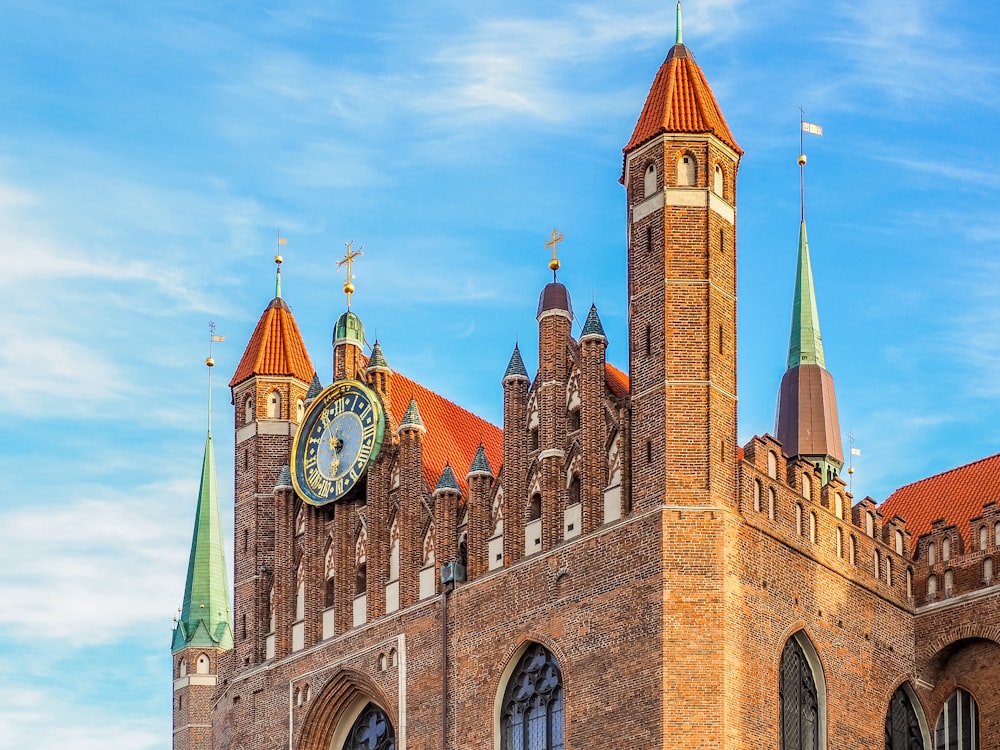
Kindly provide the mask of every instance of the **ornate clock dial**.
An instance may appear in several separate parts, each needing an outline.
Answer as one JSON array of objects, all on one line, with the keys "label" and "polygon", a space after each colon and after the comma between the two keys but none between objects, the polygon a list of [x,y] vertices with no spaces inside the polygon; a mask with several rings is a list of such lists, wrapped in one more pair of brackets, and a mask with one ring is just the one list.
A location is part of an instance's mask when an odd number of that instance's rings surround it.
[{"label": "ornate clock dial", "polygon": [[378,397],[359,381],[339,381],[326,388],[311,404],[298,430],[293,447],[291,466],[293,485],[300,496],[308,503],[320,505],[335,501],[343,497],[354,488],[377,456],[383,438],[384,418]]}]

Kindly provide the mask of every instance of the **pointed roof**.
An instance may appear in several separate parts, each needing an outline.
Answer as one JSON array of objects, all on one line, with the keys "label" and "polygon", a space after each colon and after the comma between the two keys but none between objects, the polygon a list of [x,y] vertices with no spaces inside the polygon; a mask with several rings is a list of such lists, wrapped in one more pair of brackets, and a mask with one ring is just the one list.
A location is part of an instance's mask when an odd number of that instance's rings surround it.
[{"label": "pointed roof", "polygon": [[381,347],[377,339],[376,339],[372,348],[371,356],[369,358],[367,368],[369,370],[378,369],[389,370],[389,368]]},{"label": "pointed roof", "polygon": [[232,378],[229,385],[233,387],[254,376],[292,376],[304,382],[310,382],[315,373],[298,328],[290,309],[283,299],[276,297],[270,303],[261,316]]},{"label": "pointed roof", "polygon": [[306,400],[311,400],[318,396],[323,391],[323,387],[319,378],[318,374],[314,374],[307,391]]},{"label": "pointed roof", "polygon": [[589,311],[581,332],[581,339],[590,336],[598,336],[606,339],[606,335],[599,317],[596,306],[593,302]]},{"label": "pointed roof", "polygon": [[901,487],[893,492],[880,508],[884,517],[891,518],[898,515],[905,520],[907,530],[916,538],[931,531],[934,520],[944,519],[946,526],[954,525],[963,536],[967,550],[973,550],[970,521],[982,515],[984,504],[1000,500],[1000,454],[996,454]]},{"label": "pointed roof", "polygon": [[287,464],[283,464],[279,472],[279,475],[274,488],[275,490],[284,489],[292,489],[293,487],[290,466]]},{"label": "pointed roof", "polygon": [[825,361],[808,244],[806,225],[804,219],[800,224],[796,277],[793,301],[793,311],[787,365],[789,369],[802,364],[815,364],[825,368]]},{"label": "pointed roof", "polygon": [[183,603],[177,625],[173,632],[172,651],[190,647],[207,647],[227,650],[233,648],[233,636],[230,615],[230,599],[219,506],[214,450],[210,430],[206,439],[201,479]]},{"label": "pointed roof", "polygon": [[399,423],[399,431],[407,429],[417,429],[422,432],[426,432],[426,428],[420,415],[418,406],[415,398],[411,397],[410,401],[407,407],[402,419]]},{"label": "pointed roof", "polygon": [[476,475],[487,475],[493,478],[493,472],[486,454],[482,442],[477,448],[474,458],[467,473],[467,478]]},{"label": "pointed roof", "polygon": [[446,463],[436,486],[435,491],[449,490],[448,491],[460,492],[456,477],[451,467],[450,463]]},{"label": "pointed roof", "polygon": [[627,153],[662,133],[712,134],[740,155],[744,153],[736,142],[706,79],[690,50],[680,40],[672,48],[657,74],[652,85],[643,109],[630,139],[623,151]]},{"label": "pointed roof", "polygon": [[518,345],[516,343],[503,378],[505,380],[510,377],[519,377],[528,378],[527,371],[520,353]]}]

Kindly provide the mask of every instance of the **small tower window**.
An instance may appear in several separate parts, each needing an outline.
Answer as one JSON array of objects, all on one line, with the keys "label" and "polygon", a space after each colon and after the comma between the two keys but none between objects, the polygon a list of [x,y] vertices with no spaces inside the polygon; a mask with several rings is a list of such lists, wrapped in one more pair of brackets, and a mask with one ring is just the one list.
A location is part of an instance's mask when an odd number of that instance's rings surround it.
[{"label": "small tower window", "polygon": [[776,502],[775,490],[772,488],[768,488],[768,515],[771,520],[775,520],[776,510],[775,508]]},{"label": "small tower window", "polygon": [[756,512],[761,512],[761,486],[759,481],[755,479],[753,483],[753,507]]},{"label": "small tower window", "polygon": [[985,558],[983,564],[983,580],[988,583],[991,582],[993,575],[993,562],[992,558]]},{"label": "small tower window", "polygon": [[795,504],[795,515],[796,533],[801,536],[803,533],[803,507],[799,504]]},{"label": "small tower window", "polygon": [[901,531],[897,529],[894,536],[895,538],[895,549],[897,554],[902,555],[904,552],[904,540],[903,535]]},{"label": "small tower window", "polygon": [[837,518],[844,519],[844,506],[843,497],[839,493],[835,493],[834,502],[834,511]]},{"label": "small tower window", "polygon": [[355,587],[356,597],[366,593],[367,589],[367,579],[366,562],[360,562],[356,568],[356,589]]},{"label": "small tower window", "polygon": [[574,474],[568,488],[568,504],[573,505],[581,502],[581,493],[580,480],[578,475]]},{"label": "small tower window", "polygon": [[950,569],[945,571],[944,582],[944,586],[946,595],[951,595],[953,590],[953,580],[954,576],[953,571]]},{"label": "small tower window", "polygon": [[657,174],[655,165],[650,163],[645,170],[644,179],[644,190],[643,197],[648,198],[657,192]]},{"label": "small tower window", "polygon": [[268,400],[267,415],[269,419],[279,419],[281,415],[281,395],[276,389],[270,393]]},{"label": "small tower window", "polygon": [[244,402],[244,424],[248,424],[252,422],[255,416],[254,411],[254,401],[252,395],[248,395]]},{"label": "small tower window", "polygon": [[568,417],[568,432],[575,432],[581,428],[581,408],[577,408],[570,411]]},{"label": "small tower window", "polygon": [[767,472],[769,477],[773,479],[777,479],[777,459],[776,455],[773,451],[769,451],[767,458]]},{"label": "small tower window", "polygon": [[912,569],[908,568],[906,572],[906,594],[908,598],[913,598],[913,573]]},{"label": "small tower window", "polygon": [[301,422],[304,415],[304,400],[300,398],[296,400],[296,421]]},{"label": "small tower window", "polygon": [[873,572],[875,577],[879,578],[881,574],[881,559],[880,554],[878,549],[875,549],[873,553]]},{"label": "small tower window", "polygon": [[932,574],[927,578],[927,595],[929,599],[935,599],[937,592],[937,579],[936,575]]},{"label": "small tower window", "polygon": [[187,675],[187,667],[186,660],[182,658],[179,660],[178,667],[178,676],[182,677]]},{"label": "small tower window", "polygon": [[856,566],[857,554],[857,539],[851,534],[849,545],[849,563]]},{"label": "small tower window", "polygon": [[531,497],[529,504],[529,521],[534,521],[540,519],[542,514],[542,499],[540,494],[536,493]]},{"label": "small tower window", "polygon": [[685,152],[678,160],[677,165],[677,185],[683,187],[696,185],[697,179],[697,163],[693,154],[689,152]]},{"label": "small tower window", "polygon": [[810,477],[808,472],[802,474],[802,493],[803,497],[807,500],[811,500],[811,482]]},{"label": "small tower window", "polygon": [[536,426],[531,428],[530,433],[530,441],[529,450],[534,451],[538,450],[539,446],[539,428]]},{"label": "small tower window", "polygon": [[836,533],[836,553],[838,557],[843,558],[843,532],[841,528],[837,526]]},{"label": "small tower window", "polygon": [[870,537],[874,537],[874,515],[870,512],[866,512],[865,517],[865,531],[866,535]]},{"label": "small tower window", "polygon": [[980,527],[979,532],[979,542],[980,550],[985,550],[988,545],[988,533],[986,525]]},{"label": "small tower window", "polygon": [[724,182],[723,171],[720,164],[716,164],[714,168],[713,185],[713,191],[721,197],[724,192]]},{"label": "small tower window", "polygon": [[890,557],[886,557],[885,562],[885,578],[887,585],[892,586],[893,582],[892,561]]},{"label": "small tower window", "polygon": [[948,561],[951,556],[951,545],[950,538],[945,538],[942,542],[942,561]]},{"label": "small tower window", "polygon": [[196,668],[198,674],[210,674],[210,660],[207,654],[201,654],[198,658]]},{"label": "small tower window", "polygon": [[929,542],[927,549],[927,559],[928,565],[934,565],[936,562],[936,546],[934,542]]},{"label": "small tower window", "polygon": [[815,543],[817,539],[817,518],[815,512],[810,512],[809,519],[809,533],[810,541]]}]

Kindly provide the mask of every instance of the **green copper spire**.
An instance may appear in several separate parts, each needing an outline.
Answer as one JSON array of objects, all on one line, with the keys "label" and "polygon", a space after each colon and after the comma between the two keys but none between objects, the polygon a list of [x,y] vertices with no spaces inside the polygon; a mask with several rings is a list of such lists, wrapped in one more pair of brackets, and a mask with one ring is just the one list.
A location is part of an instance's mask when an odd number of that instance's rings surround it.
[{"label": "green copper spire", "polygon": [[190,647],[211,647],[227,650],[233,648],[233,638],[230,614],[230,601],[219,507],[214,451],[210,430],[206,439],[200,487],[183,603],[180,616],[173,634],[172,651]]},{"label": "green copper spire", "polygon": [[793,306],[793,313],[787,367],[792,368],[804,364],[815,364],[825,368],[825,362],[808,245],[806,224],[803,219],[800,225],[798,258]]},{"label": "green copper spire", "polygon": [[683,45],[682,20],[682,9],[680,0],[678,0],[676,7],[676,45]]}]

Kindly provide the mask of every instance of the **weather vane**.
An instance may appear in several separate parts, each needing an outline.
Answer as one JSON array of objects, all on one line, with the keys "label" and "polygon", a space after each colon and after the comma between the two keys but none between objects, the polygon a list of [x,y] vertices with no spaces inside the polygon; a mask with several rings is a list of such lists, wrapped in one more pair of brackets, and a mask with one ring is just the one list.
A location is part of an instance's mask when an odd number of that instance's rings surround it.
[{"label": "weather vane", "polygon": [[558,243],[564,240],[564,235],[557,230],[553,229],[550,239],[546,242],[544,246],[551,249],[552,253],[552,258],[549,262],[549,267],[553,272],[553,279],[555,280],[557,271],[560,267],[560,262],[557,256],[557,251]]},{"label": "weather vane", "polygon": [[357,257],[363,255],[363,247],[360,247],[357,251],[353,250],[353,240],[345,243],[347,250],[344,258],[337,262],[338,269],[346,265],[346,276],[343,290],[347,297],[347,310],[350,311],[351,296],[355,290],[353,283],[354,276],[352,270],[353,261]]}]

